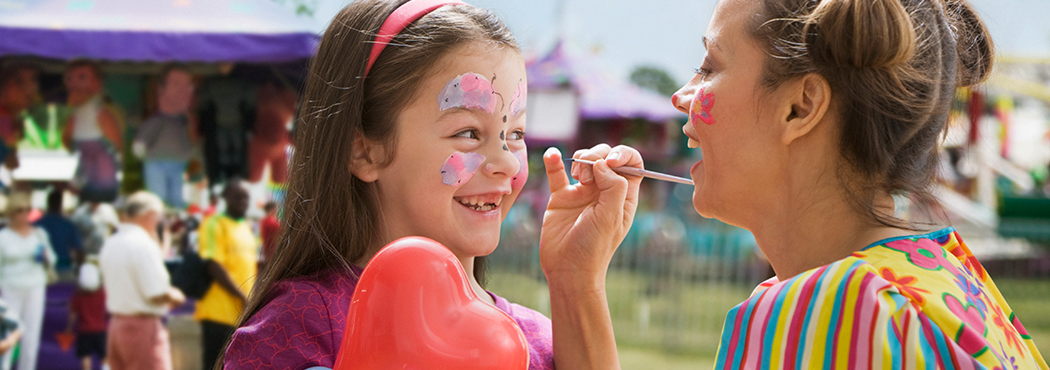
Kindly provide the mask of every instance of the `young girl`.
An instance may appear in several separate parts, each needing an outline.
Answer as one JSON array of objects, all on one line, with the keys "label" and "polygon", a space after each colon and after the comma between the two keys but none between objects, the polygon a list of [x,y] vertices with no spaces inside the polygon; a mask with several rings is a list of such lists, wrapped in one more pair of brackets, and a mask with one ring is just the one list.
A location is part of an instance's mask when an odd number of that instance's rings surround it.
[{"label": "young girl", "polygon": [[[480,257],[490,254],[498,244],[501,221],[520,192],[528,173],[524,140],[526,96],[525,66],[517,44],[504,24],[491,12],[464,4],[422,0],[359,0],[336,16],[322,38],[307,84],[287,191],[282,232],[269,265],[252,293],[225,354],[225,369],[300,369],[314,366],[333,367],[357,278],[371,257],[384,245],[403,236],[425,236],[444,244],[459,258],[478,296],[515,318],[529,342],[530,369],[553,369],[551,321],[542,315],[485,291],[478,283],[481,274]],[[385,41],[381,35],[397,35]]]}]

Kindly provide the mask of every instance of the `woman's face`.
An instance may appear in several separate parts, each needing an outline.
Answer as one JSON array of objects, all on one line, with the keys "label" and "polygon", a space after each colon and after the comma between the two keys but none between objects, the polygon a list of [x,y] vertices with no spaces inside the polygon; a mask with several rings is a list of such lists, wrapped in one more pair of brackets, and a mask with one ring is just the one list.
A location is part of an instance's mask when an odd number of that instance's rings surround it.
[{"label": "woman's face", "polygon": [[518,195],[528,173],[524,138],[525,128],[526,81],[524,61],[520,54],[509,48],[495,50],[487,45],[468,44],[454,49],[439,60],[401,111],[397,121],[397,143],[393,160],[388,167],[377,170],[377,184],[387,241],[406,236],[424,236],[435,240],[450,248],[460,259],[490,254],[498,244],[501,221]]},{"label": "woman's face", "polygon": [[9,214],[10,220],[12,224],[20,225],[29,224],[29,214],[32,208],[28,205],[16,205],[10,210]]},{"label": "woman's face", "polygon": [[672,101],[676,108],[690,116],[682,131],[689,137],[690,147],[700,147],[704,158],[695,164],[690,172],[695,184],[693,203],[696,210],[704,217],[717,218],[725,222],[740,226],[750,214],[757,214],[774,199],[769,199],[769,192],[778,180],[776,174],[782,155],[777,151],[782,147],[776,127],[778,109],[771,102],[776,102],[777,91],[769,92],[762,84],[763,65],[766,56],[749,34],[750,17],[758,11],[758,3],[750,0],[724,0],[719,2],[704,38],[706,54],[696,75],[675,94]]}]

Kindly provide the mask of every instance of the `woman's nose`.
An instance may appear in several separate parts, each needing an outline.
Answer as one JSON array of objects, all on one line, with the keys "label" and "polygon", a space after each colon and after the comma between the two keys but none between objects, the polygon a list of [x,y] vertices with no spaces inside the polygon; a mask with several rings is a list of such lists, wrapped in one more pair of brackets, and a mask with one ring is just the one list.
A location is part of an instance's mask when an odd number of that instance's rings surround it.
[{"label": "woman's nose", "polygon": [[672,103],[675,108],[680,111],[688,114],[696,90],[694,87],[695,85],[690,82],[678,90],[672,97]]}]

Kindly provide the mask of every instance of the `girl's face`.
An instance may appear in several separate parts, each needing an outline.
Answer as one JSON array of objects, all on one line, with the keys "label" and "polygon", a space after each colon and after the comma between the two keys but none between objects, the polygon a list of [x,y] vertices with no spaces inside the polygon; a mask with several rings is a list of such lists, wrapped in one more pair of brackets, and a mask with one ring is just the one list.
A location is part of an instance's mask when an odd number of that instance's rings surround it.
[{"label": "girl's face", "polygon": [[468,44],[454,49],[437,61],[433,69],[422,81],[412,100],[406,103],[398,118],[396,153],[390,165],[377,171],[377,183],[387,242],[406,236],[424,236],[442,243],[461,259],[490,254],[498,244],[501,221],[518,195],[528,173],[524,137],[525,131],[526,81],[524,61],[520,54],[509,48],[496,49],[482,44]]},{"label": "girl's face", "polygon": [[781,159],[779,133],[775,126],[778,109],[771,103],[776,101],[777,91],[769,92],[762,85],[763,64],[766,57],[749,34],[750,16],[758,12],[757,2],[746,0],[724,0],[719,2],[704,38],[707,51],[701,66],[692,80],[674,95],[673,104],[681,111],[690,115],[682,130],[689,138],[690,147],[700,147],[704,158],[695,164],[690,171],[695,184],[692,204],[703,217],[716,218],[738,226],[748,212],[759,212],[771,202],[768,190],[775,186]]}]

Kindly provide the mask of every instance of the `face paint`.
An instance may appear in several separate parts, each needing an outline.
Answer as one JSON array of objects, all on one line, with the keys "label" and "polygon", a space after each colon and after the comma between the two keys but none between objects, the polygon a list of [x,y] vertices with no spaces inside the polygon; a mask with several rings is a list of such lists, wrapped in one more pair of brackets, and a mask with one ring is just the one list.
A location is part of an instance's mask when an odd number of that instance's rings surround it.
[{"label": "face paint", "polygon": [[516,116],[522,111],[526,109],[527,99],[527,84],[523,79],[519,84],[512,97],[511,102],[511,112],[512,116]]},{"label": "face paint", "polygon": [[469,181],[481,165],[486,160],[485,156],[477,153],[469,153],[455,152],[446,161],[441,168],[442,182],[447,185],[457,187]]},{"label": "face paint", "polygon": [[710,125],[716,123],[711,113],[711,109],[713,108],[714,100],[713,93],[709,94],[705,94],[704,88],[701,88],[696,97],[691,108],[691,118],[692,116],[694,126],[700,121]]},{"label": "face paint", "polygon": [[493,91],[491,83],[483,76],[475,73],[467,73],[450,80],[439,94],[439,106],[441,110],[458,107],[470,109],[481,109],[489,113],[494,113],[496,105],[496,97]]},{"label": "face paint", "polygon": [[515,190],[523,188],[527,180],[529,174],[527,154],[527,149],[522,149],[517,151],[513,152],[519,163],[519,171],[512,179],[511,187]]}]

